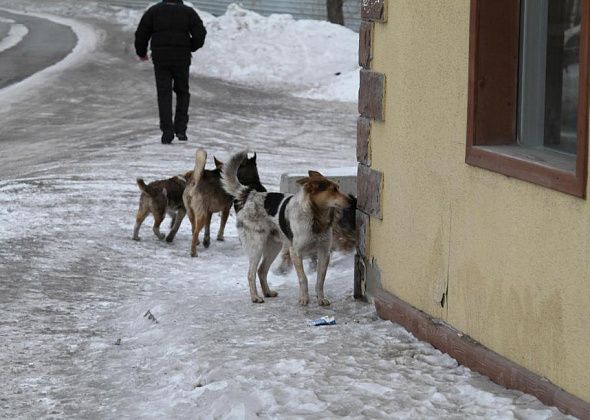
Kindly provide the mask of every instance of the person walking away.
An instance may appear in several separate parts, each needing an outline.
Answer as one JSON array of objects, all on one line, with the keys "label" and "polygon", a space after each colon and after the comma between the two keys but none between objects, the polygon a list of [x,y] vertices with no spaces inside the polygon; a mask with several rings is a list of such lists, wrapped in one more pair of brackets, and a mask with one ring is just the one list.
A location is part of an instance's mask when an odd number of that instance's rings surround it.
[{"label": "person walking away", "polygon": [[[189,70],[192,54],[204,45],[206,30],[200,17],[194,9],[183,4],[183,0],[165,0],[149,8],[142,17],[135,33],[135,47],[138,57],[143,61],[148,61],[148,43],[150,43],[155,74],[160,124],[162,135],[161,140],[163,144],[170,144],[173,140],[175,135],[180,140],[187,141],[188,110],[190,101],[189,84]],[[173,120],[172,111],[172,91],[176,93],[176,108]]]}]

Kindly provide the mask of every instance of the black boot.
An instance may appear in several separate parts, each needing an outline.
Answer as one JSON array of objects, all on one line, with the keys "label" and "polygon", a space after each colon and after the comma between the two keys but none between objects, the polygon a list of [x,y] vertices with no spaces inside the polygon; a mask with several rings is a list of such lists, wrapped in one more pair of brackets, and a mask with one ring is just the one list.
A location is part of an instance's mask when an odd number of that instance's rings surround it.
[{"label": "black boot", "polygon": [[171,144],[174,138],[174,134],[175,133],[171,132],[166,131],[168,132],[163,132],[161,139],[162,144]]}]

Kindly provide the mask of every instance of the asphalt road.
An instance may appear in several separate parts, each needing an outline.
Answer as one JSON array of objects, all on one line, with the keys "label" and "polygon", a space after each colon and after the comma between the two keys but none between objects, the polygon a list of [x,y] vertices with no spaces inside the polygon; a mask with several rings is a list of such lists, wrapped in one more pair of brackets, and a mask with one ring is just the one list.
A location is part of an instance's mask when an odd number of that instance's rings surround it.
[{"label": "asphalt road", "polygon": [[0,89],[7,86],[25,79],[35,73],[60,61],[72,51],[78,39],[69,27],[46,20],[28,15],[15,14],[0,10],[0,17],[12,20],[27,27],[29,32],[22,41],[13,48],[0,52]]}]

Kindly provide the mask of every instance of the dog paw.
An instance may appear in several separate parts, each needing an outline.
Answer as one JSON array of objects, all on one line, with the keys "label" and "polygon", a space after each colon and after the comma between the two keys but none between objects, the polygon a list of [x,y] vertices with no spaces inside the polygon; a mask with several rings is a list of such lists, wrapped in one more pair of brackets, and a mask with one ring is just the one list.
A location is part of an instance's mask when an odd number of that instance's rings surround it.
[{"label": "dog paw", "polygon": [[299,300],[299,304],[303,306],[307,306],[309,302],[309,298],[307,297],[300,297]]},{"label": "dog paw", "polygon": [[255,303],[264,303],[264,299],[258,296],[254,296],[256,297],[252,297],[252,302]]},{"label": "dog paw", "polygon": [[222,242],[224,241],[224,237],[222,235],[221,237],[217,237],[217,239],[215,240]]},{"label": "dog paw", "polygon": [[272,290],[267,293],[265,293],[265,297],[276,297],[278,296],[278,292],[274,291],[273,292]]},{"label": "dog paw", "polygon": [[196,252],[192,253],[194,252],[191,252],[191,257],[196,258],[198,256]]},{"label": "dog paw", "polygon": [[157,236],[160,240],[164,240],[166,236],[163,234],[159,234],[161,235],[157,235]]},{"label": "dog paw", "polygon": [[173,243],[174,237],[167,236],[166,238],[166,242],[171,243],[172,241]]},{"label": "dog paw", "polygon": [[330,301],[328,299],[324,298],[318,298],[318,305],[321,306],[328,306],[330,305]]},{"label": "dog paw", "polygon": [[211,239],[208,238],[204,239],[203,244],[204,247],[207,248],[210,246],[210,240]]},{"label": "dog paw", "polygon": [[136,241],[140,241],[140,237],[136,236],[138,237],[132,237],[132,240]]}]

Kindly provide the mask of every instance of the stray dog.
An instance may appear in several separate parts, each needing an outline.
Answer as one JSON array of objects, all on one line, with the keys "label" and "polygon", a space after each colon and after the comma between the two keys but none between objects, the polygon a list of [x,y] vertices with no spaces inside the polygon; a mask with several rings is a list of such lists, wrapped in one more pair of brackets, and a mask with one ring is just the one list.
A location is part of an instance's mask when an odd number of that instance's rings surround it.
[{"label": "stray dog", "polygon": [[[190,183],[185,190],[182,197],[192,226],[191,256],[196,257],[197,253],[196,248],[199,242],[198,237],[201,230],[205,227],[203,242],[204,247],[208,248],[210,244],[210,226],[213,213],[221,212],[221,218],[219,230],[217,236],[218,241],[224,241],[224,230],[230,213],[233,197],[224,190],[221,182],[223,163],[214,157],[216,170],[202,170],[200,174],[200,181]],[[256,191],[262,192],[266,191],[259,178],[256,161],[256,154],[251,158],[245,159],[239,167],[237,173],[238,180]],[[194,173],[198,173],[196,167]]]},{"label": "stray dog", "polygon": [[[353,195],[349,193],[349,205],[343,209],[335,209],[335,217],[333,225],[333,238],[331,250],[348,253],[355,249],[356,243],[356,220],[357,198]],[[290,255],[289,247],[284,245],[281,252],[281,264],[275,271],[276,274],[285,274],[289,272],[292,266]],[[317,269],[317,258],[312,256],[310,267],[313,269]]]},{"label": "stray dog", "polygon": [[308,281],[304,271],[302,257],[316,255],[318,260],[316,291],[318,304],[324,306],[331,304],[324,296],[324,283],[329,261],[332,242],[332,227],[334,220],[334,210],[338,208],[343,209],[349,206],[349,198],[338,190],[338,185],[314,171],[309,171],[309,176],[298,181],[303,187],[296,195],[277,193],[259,193],[241,184],[237,176],[238,168],[247,157],[246,151],[233,156],[223,170],[223,184],[226,191],[235,197],[234,203],[237,215],[237,226],[241,242],[249,257],[248,279],[252,303],[261,303],[265,301],[257,294],[256,279],[257,272],[264,297],[274,297],[278,295],[275,291],[270,290],[267,280],[268,270],[284,244],[289,246],[292,260],[297,272],[300,288],[299,303],[306,306],[309,302]]},{"label": "stray dog", "polygon": [[[179,175],[169,179],[154,181],[147,185],[142,178],[138,178],[136,181],[141,193],[132,239],[140,241],[139,232],[142,224],[147,216],[151,213],[154,219],[154,224],[152,229],[157,238],[161,240],[165,238],[167,242],[172,242],[183,220],[185,213],[182,197],[188,179],[192,178],[192,170],[183,175]],[[171,229],[167,236],[160,232],[160,226],[167,213],[172,218]]]}]

